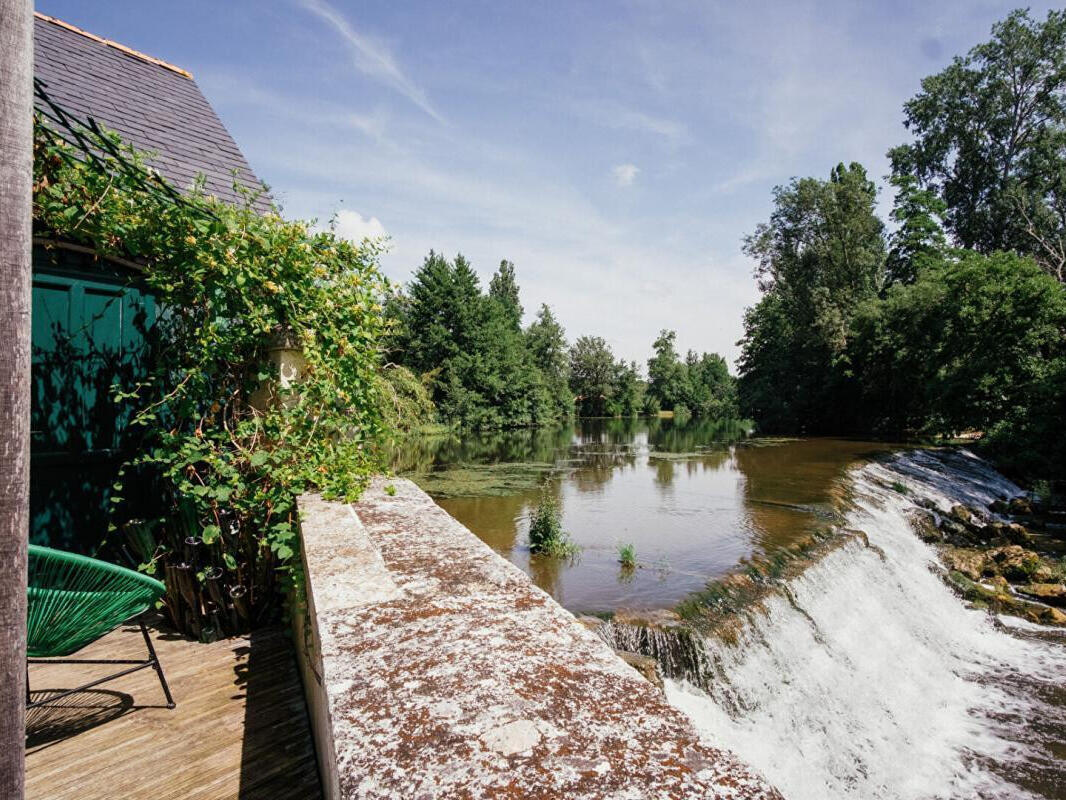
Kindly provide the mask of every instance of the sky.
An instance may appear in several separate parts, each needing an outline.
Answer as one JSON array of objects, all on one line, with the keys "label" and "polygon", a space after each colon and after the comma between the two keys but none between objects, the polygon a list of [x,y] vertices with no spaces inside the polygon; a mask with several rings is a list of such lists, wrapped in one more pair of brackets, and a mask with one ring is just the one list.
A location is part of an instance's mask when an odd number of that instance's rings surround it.
[{"label": "sky", "polygon": [[[679,350],[715,351],[736,362],[744,309],[758,300],[750,261],[741,251],[742,237],[772,213],[772,188],[797,176],[825,177],[837,162],[859,161],[883,187],[889,148],[907,140],[901,105],[920,88],[920,81],[989,36],[990,28],[1017,3],[956,0],[905,2],[606,0],[589,1],[413,0],[167,0],[38,0],[36,9],[189,70],[287,217],[336,221],[338,233],[354,238],[387,235],[391,240],[381,266],[392,281],[407,282],[430,250],[467,257],[486,284],[502,258],[515,263],[528,323],[542,302],[551,305],[572,340],[582,335],[602,335],[619,357],[645,363],[659,329],[675,329]],[[882,188],[879,209],[886,218],[892,195]],[[1041,19],[1054,4],[1033,2],[1033,14]]]}]

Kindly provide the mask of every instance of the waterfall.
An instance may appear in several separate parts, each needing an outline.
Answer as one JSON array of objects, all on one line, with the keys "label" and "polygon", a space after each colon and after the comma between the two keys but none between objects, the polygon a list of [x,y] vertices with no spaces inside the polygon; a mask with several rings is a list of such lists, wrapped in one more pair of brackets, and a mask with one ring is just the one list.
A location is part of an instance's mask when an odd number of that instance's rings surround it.
[{"label": "waterfall", "polygon": [[700,637],[699,675],[666,670],[669,701],[687,713],[710,742],[729,749],[760,770],[791,800],[1066,797],[1066,769],[1061,761],[1066,732],[1066,698],[1060,686],[1066,677],[1066,642],[1058,632],[1027,623],[1002,624],[984,612],[968,608],[944,583],[935,551],[914,534],[904,513],[912,504],[898,484],[948,510],[955,502],[985,508],[991,500],[1021,494],[1018,488],[970,454],[918,451],[857,468],[850,475],[847,526],[865,532],[870,546],[857,537],[832,550],[741,615],[741,623],[728,642],[716,637]]}]

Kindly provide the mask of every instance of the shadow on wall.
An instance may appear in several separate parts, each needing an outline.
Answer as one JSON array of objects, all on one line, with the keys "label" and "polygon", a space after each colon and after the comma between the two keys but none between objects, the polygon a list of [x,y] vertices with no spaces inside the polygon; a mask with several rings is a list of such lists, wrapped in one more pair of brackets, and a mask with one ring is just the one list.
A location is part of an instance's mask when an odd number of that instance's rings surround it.
[{"label": "shadow on wall", "polygon": [[[114,388],[130,389],[145,375],[155,314],[154,299],[139,288],[137,276],[111,271],[87,255],[60,250],[47,250],[39,246],[34,248],[32,343],[31,466],[31,542],[81,552],[92,552],[106,536],[110,490],[121,464],[138,448],[128,429],[132,408],[114,400]],[[151,492],[136,492],[131,482],[125,495],[147,497]]]}]

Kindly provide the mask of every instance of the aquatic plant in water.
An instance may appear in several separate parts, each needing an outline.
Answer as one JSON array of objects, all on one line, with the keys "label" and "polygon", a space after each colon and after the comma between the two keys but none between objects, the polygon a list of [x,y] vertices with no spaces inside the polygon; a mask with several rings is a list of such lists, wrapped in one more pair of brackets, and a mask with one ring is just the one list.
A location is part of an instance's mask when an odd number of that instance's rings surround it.
[{"label": "aquatic plant in water", "polygon": [[461,464],[434,471],[408,475],[421,489],[438,498],[504,496],[517,494],[536,489],[555,468],[553,464],[533,462],[529,463]]},{"label": "aquatic plant in water", "polygon": [[528,535],[531,550],[536,553],[556,557],[568,557],[574,555],[579,549],[562,527],[557,501],[549,493],[544,493],[532,518]]}]

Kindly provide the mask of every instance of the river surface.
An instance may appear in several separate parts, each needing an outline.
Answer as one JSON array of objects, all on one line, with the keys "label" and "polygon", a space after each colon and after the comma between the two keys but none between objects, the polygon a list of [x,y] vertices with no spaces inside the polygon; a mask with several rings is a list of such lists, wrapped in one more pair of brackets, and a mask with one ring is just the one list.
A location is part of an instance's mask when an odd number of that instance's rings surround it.
[{"label": "river surface", "polygon": [[[651,419],[584,419],[557,429],[478,434],[424,440],[411,447],[397,464],[451,514],[502,555],[528,573],[538,585],[571,611],[582,613],[670,607],[749,557],[767,555],[828,524],[834,516],[833,496],[848,468],[888,449],[885,444],[834,439],[774,440],[748,437],[744,423]],[[527,541],[528,521],[544,490],[557,497],[564,527],[581,550],[570,560],[531,555]],[[633,544],[639,566],[626,570],[619,562],[619,546]]]}]

